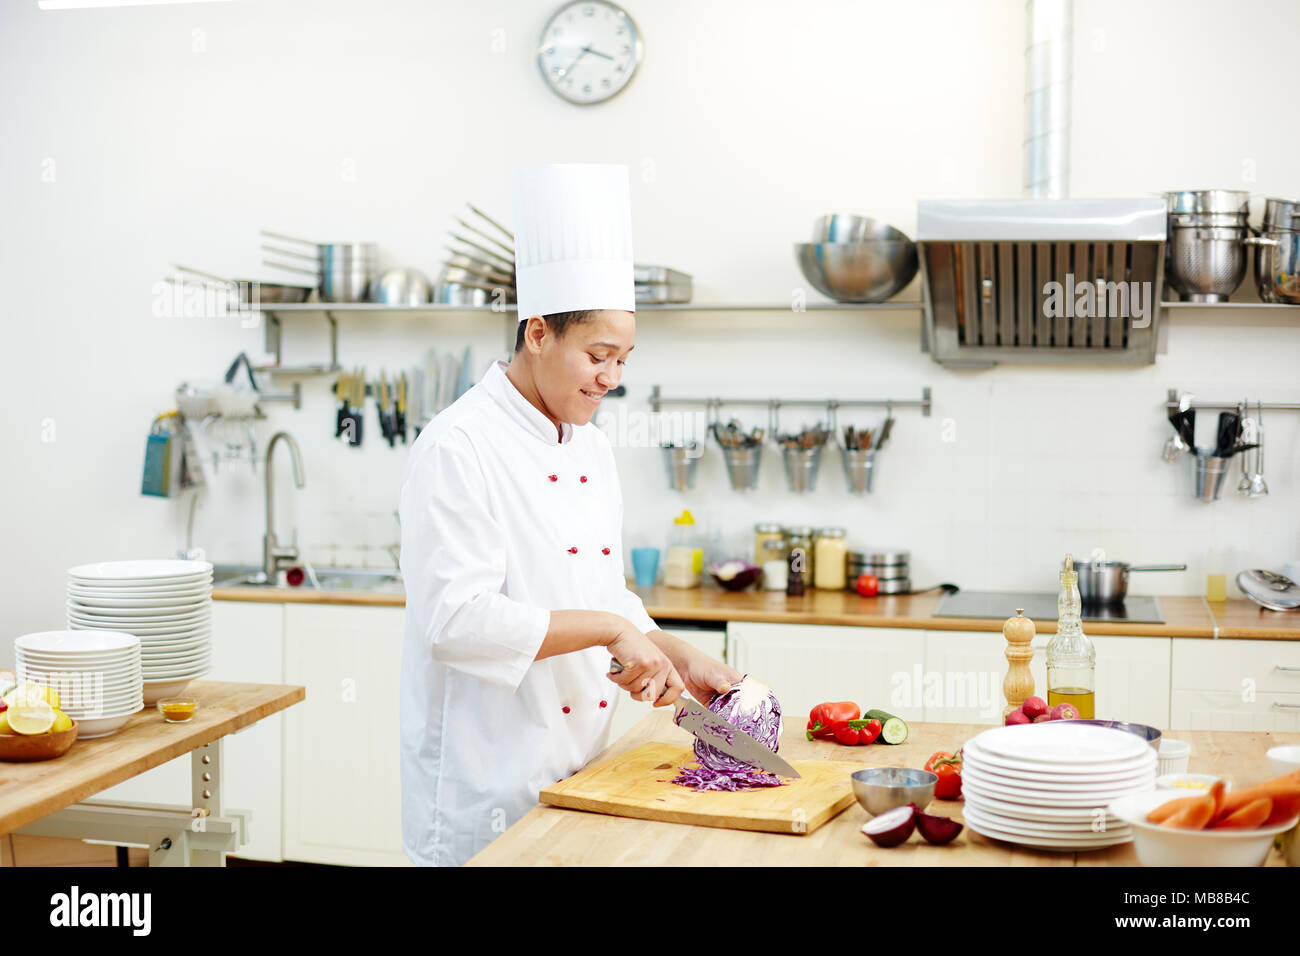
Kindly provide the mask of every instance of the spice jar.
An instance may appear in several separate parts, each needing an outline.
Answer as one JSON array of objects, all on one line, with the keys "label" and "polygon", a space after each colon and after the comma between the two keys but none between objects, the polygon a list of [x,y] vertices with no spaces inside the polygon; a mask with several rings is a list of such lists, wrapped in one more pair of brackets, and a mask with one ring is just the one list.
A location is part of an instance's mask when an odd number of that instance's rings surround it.
[{"label": "spice jar", "polygon": [[761,523],[754,526],[755,537],[754,542],[754,563],[761,567],[767,559],[765,548],[768,542],[776,542],[784,548],[785,533],[779,524]]},{"label": "spice jar", "polygon": [[813,540],[811,527],[805,526],[794,526],[787,529],[787,540],[789,549],[790,569],[794,571],[795,551],[799,550],[799,562],[804,584],[808,586],[813,585],[814,555]]},{"label": "spice jar", "polygon": [[847,550],[844,528],[831,527],[819,529],[814,550],[814,585],[817,589],[828,590],[844,590],[846,585],[846,572]]},{"label": "spice jar", "polygon": [[778,591],[787,590],[789,565],[787,551],[784,537],[777,540],[770,540],[766,542],[763,551],[764,556],[761,564],[762,576],[762,582],[761,586],[763,590]]}]

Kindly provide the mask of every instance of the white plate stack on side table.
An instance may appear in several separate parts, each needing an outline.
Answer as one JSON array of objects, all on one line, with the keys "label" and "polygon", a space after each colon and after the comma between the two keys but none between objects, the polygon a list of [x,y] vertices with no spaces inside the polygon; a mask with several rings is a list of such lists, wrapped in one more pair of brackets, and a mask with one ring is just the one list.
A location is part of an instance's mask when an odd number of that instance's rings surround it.
[{"label": "white plate stack on side table", "polygon": [[140,639],[131,634],[105,631],[69,631],[34,632],[15,639],[16,675],[19,681],[31,681],[54,689],[59,695],[60,709],[77,724],[77,739],[107,736],[116,732],[130,716],[144,708]]},{"label": "white plate stack on side table", "polygon": [[964,745],[962,770],[965,823],[982,836],[1026,846],[1067,851],[1098,849],[1132,841],[1132,829],[1108,810],[1110,803],[1121,796],[1154,790],[1158,758],[1155,750],[1136,735],[1115,729],[1058,722],[1005,726],[983,732]]},{"label": "white plate stack on side table", "polygon": [[143,701],[148,704],[183,691],[189,682],[208,673],[211,660],[211,599],[213,572],[210,562],[172,559],[103,562],[68,569],[68,627],[74,630],[102,630],[131,633],[139,638],[143,680]]}]

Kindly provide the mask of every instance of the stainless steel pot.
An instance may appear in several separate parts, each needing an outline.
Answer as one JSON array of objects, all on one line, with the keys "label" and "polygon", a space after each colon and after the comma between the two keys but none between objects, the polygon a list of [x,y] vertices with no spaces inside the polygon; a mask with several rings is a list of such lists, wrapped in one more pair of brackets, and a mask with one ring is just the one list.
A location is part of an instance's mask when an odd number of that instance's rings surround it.
[{"label": "stainless steel pot", "polygon": [[1234,190],[1208,189],[1171,191],[1165,193],[1168,209],[1171,214],[1248,214],[1250,195],[1248,191]]},{"label": "stainless steel pot", "polygon": [[1129,573],[1143,571],[1183,571],[1187,568],[1186,564],[1171,564],[1135,566],[1124,562],[1114,561],[1096,562],[1075,562],[1081,599],[1084,604],[1093,606],[1121,604],[1126,597]]},{"label": "stainless steel pot", "polygon": [[363,302],[367,300],[371,283],[375,277],[376,245],[372,243],[323,243],[317,245],[321,297],[328,302]]},{"label": "stainless steel pot", "polygon": [[1268,303],[1300,304],[1300,232],[1284,230],[1264,231],[1260,237],[1247,237],[1244,242],[1252,248],[1254,277],[1261,299]]},{"label": "stainless steel pot", "polygon": [[1300,230],[1300,202],[1274,198],[1268,198],[1266,202],[1261,231],[1266,232]]}]

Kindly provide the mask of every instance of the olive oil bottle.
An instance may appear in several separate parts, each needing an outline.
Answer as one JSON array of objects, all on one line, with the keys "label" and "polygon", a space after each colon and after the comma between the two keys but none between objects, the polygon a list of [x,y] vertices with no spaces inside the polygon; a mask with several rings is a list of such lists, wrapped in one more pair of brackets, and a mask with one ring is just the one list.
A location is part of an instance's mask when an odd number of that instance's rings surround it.
[{"label": "olive oil bottle", "polygon": [[1071,704],[1078,712],[1079,718],[1092,719],[1096,716],[1094,702],[1096,652],[1093,644],[1083,632],[1081,618],[1081,600],[1078,585],[1078,574],[1074,568],[1072,555],[1067,554],[1060,576],[1057,631],[1048,644],[1046,652],[1048,705]]}]

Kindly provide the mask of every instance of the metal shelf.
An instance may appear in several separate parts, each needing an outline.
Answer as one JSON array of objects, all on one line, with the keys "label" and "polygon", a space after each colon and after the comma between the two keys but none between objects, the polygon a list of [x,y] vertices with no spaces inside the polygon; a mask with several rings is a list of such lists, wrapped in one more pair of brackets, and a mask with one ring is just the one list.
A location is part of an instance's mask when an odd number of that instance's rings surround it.
[{"label": "metal shelf", "polygon": [[[269,315],[305,313],[323,313],[341,315],[350,313],[408,315],[455,313],[494,313],[513,316],[517,310],[513,305],[499,310],[490,305],[474,306],[450,305],[433,303],[413,306],[395,306],[373,303],[297,303],[289,304],[267,305],[258,310]],[[923,302],[892,301],[883,303],[807,303],[802,310],[796,310],[789,304],[709,304],[691,303],[639,304],[636,311],[719,311],[726,312],[771,311],[781,312],[806,311],[858,312],[865,311],[920,311],[923,307]]]},{"label": "metal shelf", "polygon": [[1173,301],[1161,302],[1162,309],[1211,309],[1226,308],[1236,310],[1241,310],[1245,309],[1254,310],[1262,309],[1267,310],[1277,310],[1298,309],[1300,306],[1286,303],[1241,302],[1212,303]]}]

